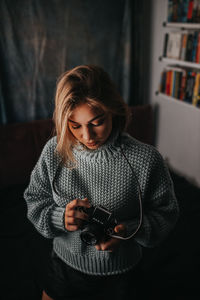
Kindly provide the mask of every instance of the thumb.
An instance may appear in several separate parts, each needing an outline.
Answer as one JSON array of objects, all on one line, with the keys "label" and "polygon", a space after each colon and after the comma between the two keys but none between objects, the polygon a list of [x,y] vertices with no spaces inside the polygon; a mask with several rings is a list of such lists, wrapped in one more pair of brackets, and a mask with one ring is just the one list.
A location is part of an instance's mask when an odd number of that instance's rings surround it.
[{"label": "thumb", "polygon": [[85,201],[89,201],[87,197],[86,197],[81,200]]},{"label": "thumb", "polygon": [[124,224],[120,224],[116,226],[115,225],[114,231],[117,233],[121,233],[125,231],[125,225]]}]

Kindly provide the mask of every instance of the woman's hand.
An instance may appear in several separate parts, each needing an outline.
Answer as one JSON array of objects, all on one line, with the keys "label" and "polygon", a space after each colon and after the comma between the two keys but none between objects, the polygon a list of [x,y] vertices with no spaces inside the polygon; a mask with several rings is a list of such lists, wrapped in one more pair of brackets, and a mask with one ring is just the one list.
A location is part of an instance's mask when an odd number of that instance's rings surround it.
[{"label": "woman's hand", "polygon": [[82,200],[80,199],[75,199],[68,203],[65,210],[65,228],[69,231],[74,231],[78,230],[81,226],[83,220],[87,220],[88,216],[87,214],[82,211],[76,209],[79,207],[82,207],[89,208],[90,206],[89,202],[87,198],[86,198]]},{"label": "woman's hand", "polygon": [[[110,239],[105,241],[101,241],[99,244],[95,245],[95,248],[98,250],[109,251],[111,252],[115,250],[119,245],[122,240],[115,238],[110,238]],[[114,232],[122,236],[124,236],[126,232],[126,228],[124,224],[120,224],[116,226],[115,225]]]}]

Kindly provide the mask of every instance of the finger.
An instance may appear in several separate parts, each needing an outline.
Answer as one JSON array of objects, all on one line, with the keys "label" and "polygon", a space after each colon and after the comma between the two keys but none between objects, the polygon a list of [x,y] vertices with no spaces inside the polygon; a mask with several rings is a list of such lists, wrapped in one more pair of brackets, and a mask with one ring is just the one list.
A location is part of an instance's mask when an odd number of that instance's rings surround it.
[{"label": "finger", "polygon": [[79,219],[74,218],[72,217],[68,217],[65,223],[65,224],[72,225],[80,225],[81,224],[81,220]]},{"label": "finger", "polygon": [[85,207],[89,208],[90,206],[89,202],[87,198],[86,198],[82,200],[80,199],[75,199],[70,202],[67,206],[69,209],[73,209],[79,206],[84,207]]},{"label": "finger", "polygon": [[117,233],[125,233],[126,228],[124,224],[120,224],[116,226],[115,225],[114,231]]},{"label": "finger", "polygon": [[103,251],[112,252],[114,251],[114,248],[111,248],[105,249],[98,245],[98,247],[96,244],[95,248],[99,251]]},{"label": "finger", "polygon": [[115,239],[116,238],[112,238],[106,242],[101,242],[99,245],[100,249],[104,251],[107,250],[107,251],[109,250],[113,250],[116,246],[118,243],[119,245],[119,240]]},{"label": "finger", "polygon": [[72,210],[67,211],[66,216],[67,217],[71,217],[83,220],[87,220],[88,219],[88,215],[87,214],[83,212],[77,211],[70,209]]},{"label": "finger", "polygon": [[101,250],[101,248],[99,244],[98,244],[96,246],[95,244],[95,248],[98,250]]},{"label": "finger", "polygon": [[76,225],[69,225],[65,227],[67,228],[66,229],[69,231],[76,231],[80,228]]}]

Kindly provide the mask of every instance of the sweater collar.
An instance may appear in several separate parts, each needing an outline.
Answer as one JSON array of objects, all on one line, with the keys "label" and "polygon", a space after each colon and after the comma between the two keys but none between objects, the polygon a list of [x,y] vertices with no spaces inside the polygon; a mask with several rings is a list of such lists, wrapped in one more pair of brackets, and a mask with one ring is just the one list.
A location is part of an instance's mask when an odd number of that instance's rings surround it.
[{"label": "sweater collar", "polygon": [[80,143],[74,147],[73,151],[75,158],[82,159],[89,161],[98,161],[107,160],[113,157],[116,157],[120,151],[120,145],[119,141],[120,139],[120,135],[119,131],[113,131],[110,136],[104,144],[97,149],[93,150],[88,148],[82,144]]}]

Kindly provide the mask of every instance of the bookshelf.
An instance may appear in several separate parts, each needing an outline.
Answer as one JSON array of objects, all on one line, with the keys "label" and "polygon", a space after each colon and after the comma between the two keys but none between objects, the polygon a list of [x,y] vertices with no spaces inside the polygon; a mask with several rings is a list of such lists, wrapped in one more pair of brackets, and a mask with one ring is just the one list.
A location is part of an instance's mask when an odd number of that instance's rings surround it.
[{"label": "bookshelf", "polygon": [[191,62],[175,59],[168,58],[161,56],[159,59],[163,61],[165,63],[169,65],[188,67],[190,68],[199,69],[200,71],[200,64],[198,63]]},{"label": "bookshelf", "polygon": [[170,22],[163,22],[163,26],[165,27],[172,28],[178,28],[183,30],[186,29],[199,29],[200,31],[200,24],[198,23],[186,23]]},{"label": "bookshelf", "polygon": [[[196,110],[196,107],[192,105],[189,104],[189,103],[182,101],[177,101],[177,99],[173,97],[172,97],[160,92],[158,92],[157,95],[161,98],[170,102],[171,100],[171,103],[176,103],[177,105],[184,106],[189,110],[191,111],[195,111],[198,115],[198,110]],[[200,115],[200,112],[199,113]]]},{"label": "bookshelf", "polygon": [[200,109],[189,103],[177,99],[163,93],[159,92],[160,79],[163,71],[166,67],[185,68],[193,68],[196,72],[200,70],[200,63],[165,57],[163,57],[163,47],[166,33],[174,31],[183,33],[185,31],[192,32],[195,30],[200,30],[200,24],[167,22],[167,14],[168,0],[153,0],[152,4],[151,45],[151,50],[150,57],[151,61],[150,76],[150,100],[155,110],[155,126],[156,130],[155,135],[155,145],[164,158],[172,169],[189,180],[193,183],[200,187]]},{"label": "bookshelf", "polygon": [[[166,20],[162,24],[165,30],[162,55],[158,59],[164,63],[163,71],[161,75],[160,82],[158,89],[162,98],[164,93],[165,94],[179,100],[183,100],[181,103],[187,102],[187,104],[191,104],[198,109],[200,108],[200,31],[200,23],[186,22],[173,22],[174,19],[179,20],[183,18],[178,11],[184,12],[184,19],[186,19],[190,13],[190,20],[196,20],[198,14],[198,21],[200,22],[200,2],[195,8],[195,15],[190,6],[191,1],[185,1],[184,6],[182,1],[171,1],[169,0],[164,3],[167,4],[167,11]],[[182,5],[181,9],[179,11],[178,5]],[[176,8],[174,8],[174,3],[176,3]],[[174,93],[175,87],[176,85],[176,93]],[[176,70],[178,66],[180,70]],[[168,21],[172,19],[172,22]],[[194,4],[193,9],[194,11]]]}]

